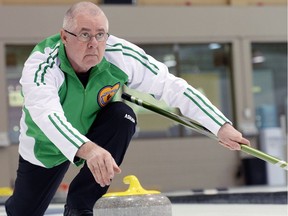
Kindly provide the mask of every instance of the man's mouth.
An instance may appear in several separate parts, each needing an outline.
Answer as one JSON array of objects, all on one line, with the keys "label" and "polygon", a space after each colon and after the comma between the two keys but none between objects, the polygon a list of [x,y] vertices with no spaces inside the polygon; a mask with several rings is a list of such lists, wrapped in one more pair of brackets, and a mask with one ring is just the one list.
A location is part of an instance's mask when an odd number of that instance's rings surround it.
[{"label": "man's mouth", "polygon": [[88,54],[85,56],[97,56],[97,54]]}]

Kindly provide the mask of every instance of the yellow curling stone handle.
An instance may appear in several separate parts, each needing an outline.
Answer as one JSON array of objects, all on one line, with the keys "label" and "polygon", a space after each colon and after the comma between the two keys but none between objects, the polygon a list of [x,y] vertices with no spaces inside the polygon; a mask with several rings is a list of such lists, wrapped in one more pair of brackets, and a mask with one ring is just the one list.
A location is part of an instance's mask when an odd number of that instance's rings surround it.
[{"label": "yellow curling stone handle", "polygon": [[12,188],[8,187],[0,187],[0,197],[3,196],[10,196],[14,193],[13,192]]},{"label": "yellow curling stone handle", "polygon": [[159,191],[151,190],[145,190],[141,185],[137,177],[133,175],[130,175],[123,178],[123,182],[130,185],[128,189],[124,192],[122,192],[106,193],[103,197],[127,196],[138,195],[157,194],[161,194],[160,193]]}]

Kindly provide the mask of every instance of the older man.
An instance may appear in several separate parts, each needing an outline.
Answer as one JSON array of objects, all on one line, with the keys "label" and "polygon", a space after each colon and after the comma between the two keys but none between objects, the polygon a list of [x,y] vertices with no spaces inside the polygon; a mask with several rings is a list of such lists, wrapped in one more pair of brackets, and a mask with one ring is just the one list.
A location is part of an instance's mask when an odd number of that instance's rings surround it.
[{"label": "older man", "polygon": [[13,195],[6,201],[6,210],[8,215],[19,216],[38,216],[43,215],[48,206],[71,163],[78,165],[84,164],[80,171],[70,184],[64,215],[93,215],[93,207],[95,203],[107,190],[114,175],[121,172],[119,167],[124,157],[126,150],[135,131],[136,117],[131,108],[121,102],[113,102],[113,97],[123,85],[154,95],[157,99],[162,99],[171,106],[179,108],[183,114],[197,121],[205,126],[219,138],[219,143],[233,150],[240,150],[239,143],[250,144],[231,124],[229,120],[199,92],[182,79],[176,77],[169,73],[167,67],[150,56],[138,47],[124,40],[108,34],[108,21],[102,10],[94,4],[89,2],[81,2],[72,6],[65,15],[61,32],[44,40],[35,47],[25,64],[20,82],[22,86],[24,100],[23,113],[20,124],[21,128],[19,151],[19,166]]}]

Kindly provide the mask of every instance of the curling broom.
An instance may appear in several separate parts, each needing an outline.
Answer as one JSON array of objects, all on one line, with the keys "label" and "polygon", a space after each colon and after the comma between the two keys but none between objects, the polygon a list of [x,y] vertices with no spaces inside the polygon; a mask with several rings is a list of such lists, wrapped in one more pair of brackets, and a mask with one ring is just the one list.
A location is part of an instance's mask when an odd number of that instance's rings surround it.
[{"label": "curling broom", "polygon": [[[130,95],[126,93],[123,93],[122,96],[123,99],[138,105],[161,115],[177,122],[195,131],[213,139],[217,141],[218,141],[218,138],[212,133],[204,127],[198,123],[184,116],[181,116],[163,109],[152,104],[135,97]],[[288,170],[288,163],[275,157],[265,153],[261,151],[251,147],[244,144],[240,144],[241,148],[241,151],[251,155],[255,157],[270,163],[280,167],[286,170]]]}]

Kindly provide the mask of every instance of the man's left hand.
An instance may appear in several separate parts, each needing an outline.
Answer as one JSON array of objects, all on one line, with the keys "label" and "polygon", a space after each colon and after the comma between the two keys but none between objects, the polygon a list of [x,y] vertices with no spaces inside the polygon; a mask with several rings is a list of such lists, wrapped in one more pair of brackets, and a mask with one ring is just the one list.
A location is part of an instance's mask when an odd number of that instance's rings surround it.
[{"label": "man's left hand", "polygon": [[240,132],[234,128],[231,124],[227,123],[225,123],[220,129],[218,132],[217,136],[220,144],[230,149],[231,150],[241,150],[241,148],[240,144],[244,144],[250,146],[250,141],[244,138]]}]

